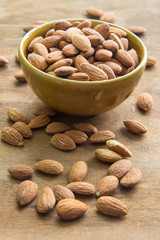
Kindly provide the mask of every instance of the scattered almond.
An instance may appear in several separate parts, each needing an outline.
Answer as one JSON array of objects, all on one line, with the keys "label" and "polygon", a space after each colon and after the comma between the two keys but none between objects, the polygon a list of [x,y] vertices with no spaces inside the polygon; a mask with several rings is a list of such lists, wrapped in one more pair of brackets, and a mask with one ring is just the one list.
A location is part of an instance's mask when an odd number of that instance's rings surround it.
[{"label": "scattered almond", "polygon": [[128,30],[132,32],[137,35],[141,35],[145,33],[147,31],[144,27],[140,26],[132,26],[128,27]]},{"label": "scattered almond", "polygon": [[147,58],[147,65],[145,66],[149,67],[153,67],[157,62],[157,59],[153,57],[149,56]]},{"label": "scattered almond", "polygon": [[73,140],[68,136],[64,134],[55,134],[51,139],[51,144],[55,147],[61,150],[68,151],[68,150],[72,150],[76,148],[76,146]]},{"label": "scattered almond", "polygon": [[120,180],[120,184],[124,187],[133,187],[141,180],[142,174],[139,168],[131,168],[125,176]]},{"label": "scattered almond", "polygon": [[0,66],[4,66],[8,64],[9,62],[6,58],[1,55],[0,56]]},{"label": "scattered almond", "polygon": [[22,70],[18,72],[13,76],[17,79],[15,80],[18,80],[20,82],[26,82],[26,79],[24,74]]},{"label": "scattered almond", "polygon": [[20,132],[24,139],[25,138],[31,138],[32,136],[32,132],[28,125],[26,123],[22,122],[20,122],[20,121],[15,123],[11,126],[15,129],[19,132]]},{"label": "scattered almond", "polygon": [[11,127],[5,127],[1,129],[1,138],[6,142],[14,146],[23,146],[24,144],[22,135],[15,129]]},{"label": "scattered almond", "polygon": [[98,199],[96,205],[97,209],[102,213],[110,216],[116,216],[118,217],[123,216],[128,214],[128,210],[126,206],[119,200],[116,198],[109,196],[103,196],[99,198]]},{"label": "scattered almond", "polygon": [[100,18],[101,21],[111,22],[111,23],[115,21],[115,13],[113,12],[107,12],[103,14]]},{"label": "scattered almond", "polygon": [[37,198],[36,203],[36,207],[38,212],[41,213],[47,213],[52,210],[55,205],[56,201],[54,194],[51,188],[47,187],[44,187]]},{"label": "scattered almond", "polygon": [[59,173],[63,172],[64,168],[62,164],[57,161],[53,160],[50,160],[46,159],[48,160],[42,160],[36,163],[35,165],[36,169],[37,169],[42,172],[49,174],[61,174]]},{"label": "scattered almond", "polygon": [[146,133],[148,129],[147,128],[145,125],[137,121],[133,120],[127,120],[123,122],[125,123],[124,124],[127,129],[132,132],[138,134],[142,134]]},{"label": "scattered almond", "polygon": [[45,114],[41,114],[36,117],[32,119],[28,125],[31,129],[36,128],[40,128],[46,126],[50,121],[50,117]]},{"label": "scattered almond", "polygon": [[75,193],[82,195],[91,195],[95,193],[95,187],[91,184],[87,182],[71,182],[73,183],[69,183],[67,186],[69,189]]},{"label": "scattered almond", "polygon": [[86,8],[86,13],[92,17],[96,18],[100,18],[103,14],[103,11],[97,8],[92,7],[87,9]]},{"label": "scattered almond", "polygon": [[68,130],[70,131],[66,131],[65,134],[69,136],[75,143],[76,144],[82,144],[86,142],[88,138],[88,136],[83,132],[79,130]]},{"label": "scattered almond", "polygon": [[118,187],[119,181],[117,177],[113,176],[107,176],[103,178],[102,178],[97,187],[96,192],[96,196],[99,197],[109,195],[113,193],[116,189]]},{"label": "scattered almond", "polygon": [[22,111],[20,109],[16,108],[9,108],[8,111],[8,115],[11,120],[15,122],[16,122],[20,121],[26,123],[27,125],[30,121],[29,117]]},{"label": "scattered almond", "polygon": [[33,170],[32,168],[27,165],[23,164],[16,164],[18,165],[14,165],[10,167],[7,169],[10,175],[15,178],[22,180],[26,179],[32,176]]},{"label": "scattered almond", "polygon": [[46,129],[46,133],[53,135],[53,134],[58,133],[64,132],[68,130],[69,128],[70,127],[66,124],[61,122],[52,122],[54,123],[49,123],[51,124],[47,125]]},{"label": "scattered almond", "polygon": [[132,161],[123,159],[118,161],[117,161],[110,166],[108,170],[108,175],[112,175],[118,177],[116,178],[120,178],[122,177],[130,170],[131,166],[131,162]]},{"label": "scattered almond", "polygon": [[132,154],[128,148],[123,144],[115,140],[108,140],[106,143],[107,147],[112,150],[120,154],[125,157],[131,157],[132,155]]},{"label": "scattered almond", "polygon": [[143,93],[139,95],[137,99],[137,104],[140,109],[146,112],[151,109],[153,103],[153,99],[151,95],[147,93]]},{"label": "scattered almond", "polygon": [[65,220],[71,220],[82,216],[87,210],[88,209],[86,204],[78,200],[74,199],[64,199],[60,201],[59,202],[56,207],[57,212],[58,216]]},{"label": "scattered almond", "polygon": [[87,164],[83,161],[78,161],[74,163],[71,168],[69,174],[69,182],[80,182],[86,177],[87,173]]},{"label": "scattered almond", "polygon": [[104,162],[112,163],[117,161],[123,158],[121,155],[115,152],[108,149],[96,149],[95,155],[97,158],[98,159]]},{"label": "scattered almond", "polygon": [[91,135],[98,131],[98,129],[94,126],[92,124],[86,123],[76,123],[72,125],[74,126],[74,128],[81,131],[85,132],[86,134],[90,136]]},{"label": "scattered almond", "polygon": [[67,198],[71,199],[75,199],[75,197],[73,193],[70,189],[66,187],[61,185],[56,185],[58,186],[55,186],[53,190],[57,201],[58,202],[64,199],[69,199]]},{"label": "scattered almond", "polygon": [[110,131],[106,130],[100,130],[102,131],[98,131],[95,133],[90,137],[90,141],[93,143],[104,143],[109,140],[112,139],[116,138],[115,137],[114,133]]},{"label": "scattered almond", "polygon": [[28,180],[26,180],[22,182],[21,183],[18,188],[17,194],[17,198],[19,205],[24,206],[31,202],[36,196],[37,195],[38,187],[36,183],[32,181]]}]

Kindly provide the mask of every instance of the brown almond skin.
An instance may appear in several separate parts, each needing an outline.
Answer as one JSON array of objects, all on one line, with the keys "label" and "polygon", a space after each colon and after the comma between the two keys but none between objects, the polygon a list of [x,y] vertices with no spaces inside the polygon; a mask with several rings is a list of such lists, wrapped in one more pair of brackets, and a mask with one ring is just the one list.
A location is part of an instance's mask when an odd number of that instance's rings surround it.
[{"label": "brown almond skin", "polygon": [[74,124],[73,125],[75,129],[85,132],[88,136],[89,136],[93,134],[99,130],[94,126],[92,124],[86,123],[76,123]]},{"label": "brown almond skin", "polygon": [[10,144],[10,145],[17,146],[19,147],[24,145],[23,138],[21,134],[15,129],[11,127],[5,127],[1,129],[1,138],[6,142]]},{"label": "brown almond skin", "polygon": [[96,192],[96,196],[98,197],[103,196],[110,195],[115,191],[118,186],[119,182],[118,178],[114,176],[107,176],[103,178],[102,178],[97,187]]},{"label": "brown almond skin", "polygon": [[64,36],[64,40],[69,43],[66,44],[71,43],[72,43],[72,38],[74,34],[83,34],[83,33],[79,28],[75,27],[73,27],[73,26],[69,28],[65,31]]},{"label": "brown almond skin", "polygon": [[104,64],[99,64],[98,67],[104,71],[108,77],[108,79],[115,79],[116,78],[116,74],[115,76],[114,72],[108,65]]},{"label": "brown almond skin", "polygon": [[101,61],[105,61],[103,62],[110,60],[112,56],[112,52],[108,50],[104,49],[99,49],[101,50],[96,51],[95,56],[96,60]]},{"label": "brown almond skin", "polygon": [[33,49],[35,53],[44,57],[45,58],[48,54],[48,50],[43,44],[39,43],[35,43]]},{"label": "brown almond skin", "polygon": [[95,133],[90,137],[90,141],[93,143],[104,143],[109,140],[112,139],[116,138],[115,137],[115,134],[113,132],[106,130],[100,130],[102,131],[98,131]]},{"label": "brown almond skin", "polygon": [[82,56],[83,55],[78,55],[77,57],[76,55],[75,62],[75,66],[80,72],[81,70],[81,65],[84,63],[88,63],[87,59]]},{"label": "brown almond skin", "polygon": [[17,195],[17,200],[19,204],[19,205],[24,206],[31,202],[36,196],[38,189],[38,187],[36,183],[32,181],[28,180],[26,180],[22,182],[21,183],[18,188]]},{"label": "brown almond skin", "polygon": [[[135,67],[139,65],[139,58],[137,53],[133,48],[128,51],[129,54],[133,59],[135,63]],[[133,65],[132,67],[134,67]]]},{"label": "brown almond skin", "polygon": [[45,58],[46,62],[50,64],[53,63],[54,63],[65,58],[65,57],[62,52],[63,51],[58,50],[56,51],[54,51],[48,54]]},{"label": "brown almond skin", "polygon": [[101,69],[91,64],[90,64],[85,63],[81,65],[81,71],[85,73],[89,76],[92,81],[96,81],[107,80],[108,78],[108,77],[105,72]]},{"label": "brown almond skin", "polygon": [[20,132],[24,139],[25,138],[31,138],[32,136],[32,132],[28,125],[26,123],[20,122],[17,122],[11,126],[18,131],[19,132]]},{"label": "brown almond skin", "polygon": [[157,63],[157,59],[151,56],[148,56],[147,58],[147,62],[146,66],[148,67],[152,67]]},{"label": "brown almond skin", "polygon": [[35,51],[34,50],[34,44],[37,43],[41,43],[43,39],[40,35],[39,37],[34,38],[30,43],[28,47],[28,51],[31,52]]},{"label": "brown almond skin", "polygon": [[139,95],[137,99],[137,104],[140,109],[146,112],[151,109],[153,103],[153,99],[151,95],[147,93],[143,93]]},{"label": "brown almond skin", "polygon": [[55,32],[55,29],[51,29],[48,31],[47,32],[45,36],[46,37],[53,36]]},{"label": "brown almond skin", "polygon": [[91,47],[91,44],[89,40],[85,35],[79,34],[75,34],[74,36],[73,34],[72,41],[73,45],[80,50],[84,52],[89,51]]},{"label": "brown almond skin", "polygon": [[60,36],[49,36],[51,37],[47,37],[43,39],[41,43],[48,49],[54,47],[58,47],[59,42],[60,42],[62,37]]},{"label": "brown almond skin", "polygon": [[73,62],[73,60],[69,58],[65,58],[67,59],[63,59],[56,62],[49,66],[46,70],[46,72],[53,71],[57,68],[58,68],[62,66],[71,66]]},{"label": "brown almond skin", "polygon": [[64,66],[60,67],[56,69],[55,69],[54,73],[58,76],[62,77],[66,77],[70,75],[71,74],[76,73],[78,70],[76,68],[69,66]]},{"label": "brown almond skin", "polygon": [[44,187],[38,196],[36,202],[36,207],[38,212],[41,213],[47,213],[53,209],[55,205],[56,201],[55,196],[51,188],[47,187]]},{"label": "brown almond skin", "polygon": [[8,168],[7,170],[12,177],[22,180],[26,179],[32,176],[33,172],[33,170],[30,166],[23,164],[16,164],[18,165],[14,165]]},{"label": "brown almond skin", "polygon": [[97,18],[99,18],[103,15],[103,11],[97,8],[91,7],[87,9],[86,8],[86,13],[92,17]]},{"label": "brown almond skin", "polygon": [[128,30],[132,32],[137,35],[141,35],[145,33],[147,31],[144,27],[140,26],[132,26],[128,27]]},{"label": "brown almond skin", "polygon": [[16,122],[20,121],[26,123],[27,125],[30,121],[29,117],[22,111],[20,109],[16,108],[9,108],[8,111],[8,116],[12,121]]},{"label": "brown almond skin", "polygon": [[85,20],[78,25],[77,27],[80,29],[87,28],[85,27],[90,28],[91,28],[92,23],[91,20],[87,19]]},{"label": "brown almond skin", "polygon": [[55,23],[54,28],[56,30],[67,30],[68,28],[72,26],[72,25],[69,21],[63,20],[64,21],[59,21]]},{"label": "brown almond skin", "polygon": [[95,155],[97,159],[104,162],[113,163],[123,158],[121,155],[115,152],[108,149],[96,149]]},{"label": "brown almond skin", "polygon": [[128,214],[128,210],[127,208],[121,201],[116,198],[109,196],[103,196],[99,198],[98,199],[96,205],[97,208],[101,213],[111,216],[119,217],[124,216]]},{"label": "brown almond skin", "polygon": [[88,138],[88,137],[84,132],[77,130],[69,130],[64,133],[69,136],[75,143],[76,144],[82,144],[86,142]]},{"label": "brown almond skin", "polygon": [[34,111],[35,116],[36,115],[39,115],[44,114],[48,116],[54,116],[56,113],[54,109],[47,107],[41,107],[43,108],[39,108]]},{"label": "brown almond skin", "polygon": [[17,81],[22,82],[26,82],[26,79],[24,74],[23,71],[21,71],[17,72],[14,76],[15,77]]},{"label": "brown almond skin", "polygon": [[111,22],[111,23],[115,21],[115,13],[113,12],[107,12],[103,14],[100,18],[101,21]]},{"label": "brown almond skin", "polygon": [[148,129],[147,128],[145,125],[137,121],[133,120],[127,120],[125,121],[124,122],[125,127],[130,131],[130,132],[138,134],[142,134],[146,133]]},{"label": "brown almond skin", "polygon": [[73,183],[69,183],[67,186],[69,189],[75,193],[82,195],[91,195],[95,193],[95,187],[91,184],[87,182],[71,182]]},{"label": "brown almond skin", "polygon": [[124,187],[128,188],[133,187],[141,180],[142,174],[139,168],[131,168],[127,174],[120,180],[120,184]]},{"label": "brown almond skin", "polygon": [[71,168],[69,174],[69,182],[79,182],[83,181],[87,174],[88,169],[87,164],[83,161],[78,161],[74,163]]},{"label": "brown almond skin", "polygon": [[72,150],[76,148],[76,146],[73,140],[68,136],[64,134],[58,134],[60,133],[53,135],[53,137],[51,139],[51,144],[55,147],[61,150],[66,151]]},{"label": "brown almond skin", "polygon": [[74,199],[64,199],[62,200],[57,204],[56,209],[58,216],[65,220],[72,220],[76,218],[81,217],[87,210],[88,209],[86,204],[78,200]]},{"label": "brown almond skin", "polygon": [[0,55],[0,66],[4,66],[8,64],[9,62],[6,58]]},{"label": "brown almond skin", "polygon": [[28,125],[31,129],[44,127],[45,126],[50,122],[50,117],[44,114],[41,114],[36,117],[32,119]]},{"label": "brown almond skin", "polygon": [[94,31],[95,30],[100,33],[103,37],[105,39],[109,36],[109,32],[110,28],[108,24],[106,23],[102,23],[104,24],[99,24],[94,27]]},{"label": "brown almond skin", "polygon": [[68,188],[62,185],[59,185],[55,186],[53,190],[56,198],[57,202],[61,201],[61,200],[70,198],[71,199],[75,199],[75,197],[72,191]]},{"label": "brown almond skin", "polygon": [[132,155],[132,154],[128,148],[123,144],[115,140],[110,140],[106,141],[106,144],[108,148],[120,154],[125,157],[131,157]]},{"label": "brown almond skin", "polygon": [[104,48],[111,51],[112,52],[116,52],[119,48],[118,44],[114,41],[112,40],[107,40],[102,43],[102,44]]},{"label": "brown almond skin", "polygon": [[60,163],[58,161],[52,160],[48,160],[48,159],[46,160],[42,160],[38,162],[35,164],[35,168],[42,172],[49,174],[59,174],[63,172],[64,170],[64,166]]},{"label": "brown almond skin", "polygon": [[118,60],[119,61],[124,65],[129,68],[130,67],[132,66],[135,67],[135,63],[133,59],[128,52],[122,49],[118,49],[120,50],[117,50],[116,57]]},{"label": "brown almond skin", "polygon": [[90,79],[88,75],[84,73],[80,72],[76,72],[78,73],[74,73],[68,76],[67,78],[72,80],[85,81],[89,81]]},{"label": "brown almond skin", "polygon": [[129,46],[129,42],[127,38],[121,38],[121,41],[123,45],[125,51],[126,50],[127,51]]},{"label": "brown almond skin", "polygon": [[131,162],[132,161],[123,159],[118,161],[117,161],[110,166],[108,170],[108,175],[112,175],[118,177],[116,178],[120,178],[122,177],[130,170],[131,166]]},{"label": "brown almond skin", "polygon": [[79,51],[73,44],[69,44],[65,46],[64,46],[62,50],[62,53],[67,57],[71,57],[76,56],[79,52]]},{"label": "brown almond skin", "polygon": [[58,133],[64,132],[68,130],[69,128],[70,127],[66,124],[61,122],[52,122],[54,123],[49,123],[51,124],[47,125],[46,129],[46,133],[53,135],[53,134]]},{"label": "brown almond skin", "polygon": [[[93,47],[96,47],[100,45],[102,42],[102,40],[99,36],[95,35],[90,35],[88,36],[87,36],[91,43],[92,48]],[[96,51],[99,49],[95,49]]]},{"label": "brown almond skin", "polygon": [[127,33],[121,29],[119,28],[114,27],[110,27],[110,33],[113,33],[117,35],[118,36],[120,36],[120,38],[128,36],[127,35]]},{"label": "brown almond skin", "polygon": [[34,53],[30,53],[32,54],[29,54],[27,58],[30,64],[32,64],[32,65],[40,70],[44,71],[48,66],[48,64],[46,62],[44,57]]}]

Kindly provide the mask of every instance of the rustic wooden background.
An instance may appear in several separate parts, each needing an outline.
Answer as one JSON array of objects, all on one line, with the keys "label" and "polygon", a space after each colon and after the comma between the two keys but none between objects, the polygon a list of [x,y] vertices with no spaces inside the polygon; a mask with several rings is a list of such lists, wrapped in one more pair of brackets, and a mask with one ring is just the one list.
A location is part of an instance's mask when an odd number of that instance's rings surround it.
[{"label": "rustic wooden background", "polygon": [[[108,129],[112,131],[116,134],[116,138],[128,146],[133,153],[132,162],[132,166],[141,168],[143,175],[143,180],[132,190],[125,190],[120,188],[112,195],[122,200],[128,206],[129,214],[123,218],[111,218],[98,213],[95,207],[96,198],[92,197],[77,197],[88,205],[88,211],[85,216],[74,221],[65,222],[59,219],[56,213],[55,208],[49,215],[42,215],[36,213],[35,206],[35,201],[23,208],[18,208],[16,200],[16,190],[20,182],[10,177],[6,169],[13,164],[24,163],[34,167],[35,162],[39,159],[54,159],[59,161],[64,164],[65,169],[64,173],[57,177],[45,175],[39,172],[35,171],[32,179],[37,182],[40,190],[47,185],[51,187],[57,184],[67,184],[67,177],[70,166],[77,160],[83,160],[87,162],[89,170],[86,180],[96,185],[101,178],[106,175],[108,165],[102,163],[95,159],[94,154],[96,146],[88,142],[74,151],[70,152],[62,152],[52,147],[50,143],[50,137],[46,135],[44,129],[34,131],[32,140],[25,140],[25,146],[21,148],[13,147],[1,141],[0,154],[0,239],[7,240],[33,240],[68,239],[86,240],[90,239],[97,240],[103,239],[120,240],[156,240],[160,239],[160,206],[159,202],[160,196],[160,98],[160,66],[158,61],[157,65],[151,69],[147,69],[143,75],[140,83],[130,98],[115,109],[101,115],[84,119],[63,115],[57,116],[54,119],[66,122],[71,126],[76,122],[85,121],[93,124],[100,129]],[[17,52],[18,45],[23,35],[23,27],[37,20],[42,20],[51,21],[56,19],[69,18],[84,17],[84,12],[87,7],[94,6],[107,11],[114,11],[116,14],[116,23],[125,27],[132,25],[143,25],[148,31],[142,38],[147,47],[149,55],[159,58],[160,48],[160,1],[156,0],[131,0],[125,1],[107,0],[83,0],[79,1],[67,0],[68,1],[60,0],[33,0],[24,1],[16,0],[0,0],[0,54],[8,58],[10,62],[8,66],[0,69],[0,128],[13,124],[7,119],[7,109],[11,107],[19,107],[33,117],[33,110],[43,105],[26,84],[17,83],[13,76],[19,70],[19,66],[14,62],[14,56]],[[144,136],[140,137],[132,134],[126,131],[123,126],[123,121],[128,118],[135,119],[140,121],[148,126],[149,132]],[[153,95],[154,103],[152,110],[145,114],[139,111],[135,104],[137,96],[143,92],[147,92]]]}]

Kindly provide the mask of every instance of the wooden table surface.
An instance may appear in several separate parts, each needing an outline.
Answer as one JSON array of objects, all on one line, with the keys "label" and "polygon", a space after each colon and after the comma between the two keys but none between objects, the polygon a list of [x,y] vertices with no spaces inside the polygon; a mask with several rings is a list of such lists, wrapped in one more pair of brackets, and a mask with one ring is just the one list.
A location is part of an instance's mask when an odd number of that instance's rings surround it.
[{"label": "wooden table surface", "polygon": [[[116,135],[116,139],[126,144],[133,153],[131,160],[134,167],[139,167],[142,171],[143,177],[141,182],[132,190],[125,190],[119,187],[113,195],[123,201],[127,206],[129,210],[129,214],[123,218],[116,218],[108,217],[97,212],[95,205],[96,200],[95,197],[77,197],[88,205],[88,210],[85,216],[74,221],[67,222],[60,220],[56,213],[55,208],[49,215],[42,215],[36,213],[35,206],[35,200],[30,204],[23,208],[18,208],[16,200],[16,192],[20,181],[11,178],[7,172],[7,168],[14,164],[23,163],[34,167],[35,162],[40,159],[52,159],[60,161],[65,167],[64,173],[56,177],[43,174],[35,170],[32,178],[38,185],[40,190],[46,185],[52,187],[58,184],[66,185],[68,181],[67,178],[70,167],[76,160],[85,160],[89,169],[86,181],[96,185],[101,178],[106,175],[107,171],[109,165],[102,163],[95,159],[94,154],[96,148],[105,147],[103,144],[96,146],[88,142],[75,150],[70,152],[63,152],[54,148],[50,143],[50,137],[45,133],[44,129],[34,131],[32,140],[25,140],[25,146],[21,148],[16,148],[1,141],[0,154],[0,239],[7,240],[35,240],[54,239],[59,240],[64,239],[89,240],[87,239],[99,240],[103,239],[120,240],[156,240],[160,239],[160,206],[159,202],[160,196],[160,110],[160,67],[158,62],[154,68],[145,70],[140,83],[132,95],[122,104],[113,110],[97,116],[88,118],[80,118],[63,115],[56,116],[54,119],[68,123],[72,127],[73,123],[83,121],[94,124],[99,130],[106,129],[113,131]],[[0,69],[0,128],[13,124],[8,120],[7,113],[8,108],[13,107],[18,107],[33,117],[33,111],[43,105],[26,84],[17,83],[13,75],[20,70],[19,66],[14,62],[14,56],[17,52],[18,45],[23,35],[23,27],[37,20],[42,20],[51,21],[56,19],[69,18],[84,17],[84,11],[87,7],[95,6],[107,11],[114,11],[116,14],[116,23],[125,27],[132,25],[143,25],[148,31],[142,38],[147,47],[149,55],[159,58],[160,48],[159,40],[160,38],[160,1],[146,0],[140,1],[136,0],[122,1],[110,0],[106,1],[84,0],[80,1],[66,0],[53,1],[49,0],[44,1],[40,0],[34,1],[0,0],[0,54],[8,58],[10,62],[8,66]],[[132,119],[138,120],[148,126],[148,133],[144,136],[140,137],[126,131],[123,126],[123,120]],[[139,111],[135,104],[137,96],[143,92],[147,92],[153,95],[154,102],[152,110],[145,114]]]}]

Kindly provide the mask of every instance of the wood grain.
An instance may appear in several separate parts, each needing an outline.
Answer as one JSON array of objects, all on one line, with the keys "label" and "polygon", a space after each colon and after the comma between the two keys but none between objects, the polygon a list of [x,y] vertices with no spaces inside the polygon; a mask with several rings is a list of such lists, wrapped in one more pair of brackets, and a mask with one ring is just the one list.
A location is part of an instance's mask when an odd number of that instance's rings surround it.
[{"label": "wood grain", "polygon": [[[73,123],[83,121],[93,124],[100,130],[107,129],[112,131],[116,134],[116,139],[126,144],[133,154],[131,159],[133,167],[138,167],[142,170],[143,178],[141,182],[132,190],[127,190],[120,188],[112,195],[123,201],[129,209],[129,215],[123,218],[111,218],[98,213],[95,207],[95,197],[76,197],[88,204],[88,211],[84,217],[70,222],[65,222],[59,219],[56,213],[55,208],[49,215],[42,215],[36,213],[35,206],[35,200],[30,204],[23,208],[18,208],[16,200],[16,193],[19,181],[10,177],[5,169],[14,164],[23,163],[33,167],[36,162],[41,159],[52,159],[57,160],[63,164],[65,168],[64,172],[58,176],[51,176],[35,171],[32,178],[39,185],[39,191],[45,186],[53,187],[58,184],[66,185],[68,182],[68,173],[71,165],[78,160],[84,160],[88,165],[88,174],[85,180],[96,186],[100,179],[106,175],[109,165],[101,162],[95,159],[94,154],[96,148],[104,148],[103,144],[97,146],[88,142],[75,150],[70,152],[63,152],[54,148],[50,143],[50,137],[45,133],[44,129],[34,131],[32,140],[25,140],[25,146],[21,148],[12,147],[3,142],[0,143],[0,212],[1,219],[0,230],[0,238],[6,240],[35,240],[54,239],[59,240],[64,239],[69,240],[73,239],[82,240],[86,240],[90,239],[97,240],[103,239],[120,240],[158,240],[160,235],[159,225],[160,207],[159,201],[160,197],[160,192],[159,188],[160,176],[159,172],[160,166],[159,158],[160,154],[160,88],[159,84],[160,74],[159,60],[157,64],[153,69],[147,69],[143,75],[140,83],[130,98],[116,108],[106,113],[94,117],[86,118],[79,118],[60,114],[54,117],[55,121],[63,121],[72,127]],[[160,50],[159,38],[160,38],[159,18],[160,14],[160,1],[131,0],[127,1],[105,0],[98,1],[92,0],[71,1],[73,0],[63,1],[39,0],[35,1],[1,0],[0,7],[0,54],[8,58],[10,62],[5,68],[0,68],[0,128],[13,124],[8,119],[6,110],[10,107],[19,107],[32,117],[34,110],[43,105],[26,84],[17,83],[13,76],[21,68],[14,62],[14,56],[17,52],[19,42],[23,35],[22,28],[27,25],[37,20],[42,20],[51,21],[57,19],[76,17],[84,17],[84,11],[86,7],[95,6],[107,11],[115,11],[116,15],[116,23],[125,27],[132,25],[143,25],[148,31],[142,38],[148,49],[148,54],[158,58]],[[149,130],[145,136],[139,137],[127,131],[123,126],[123,120],[128,119],[135,119],[145,124]],[[147,92],[153,95],[154,103],[152,110],[145,114],[138,110],[135,104],[137,96],[143,92]]]}]

